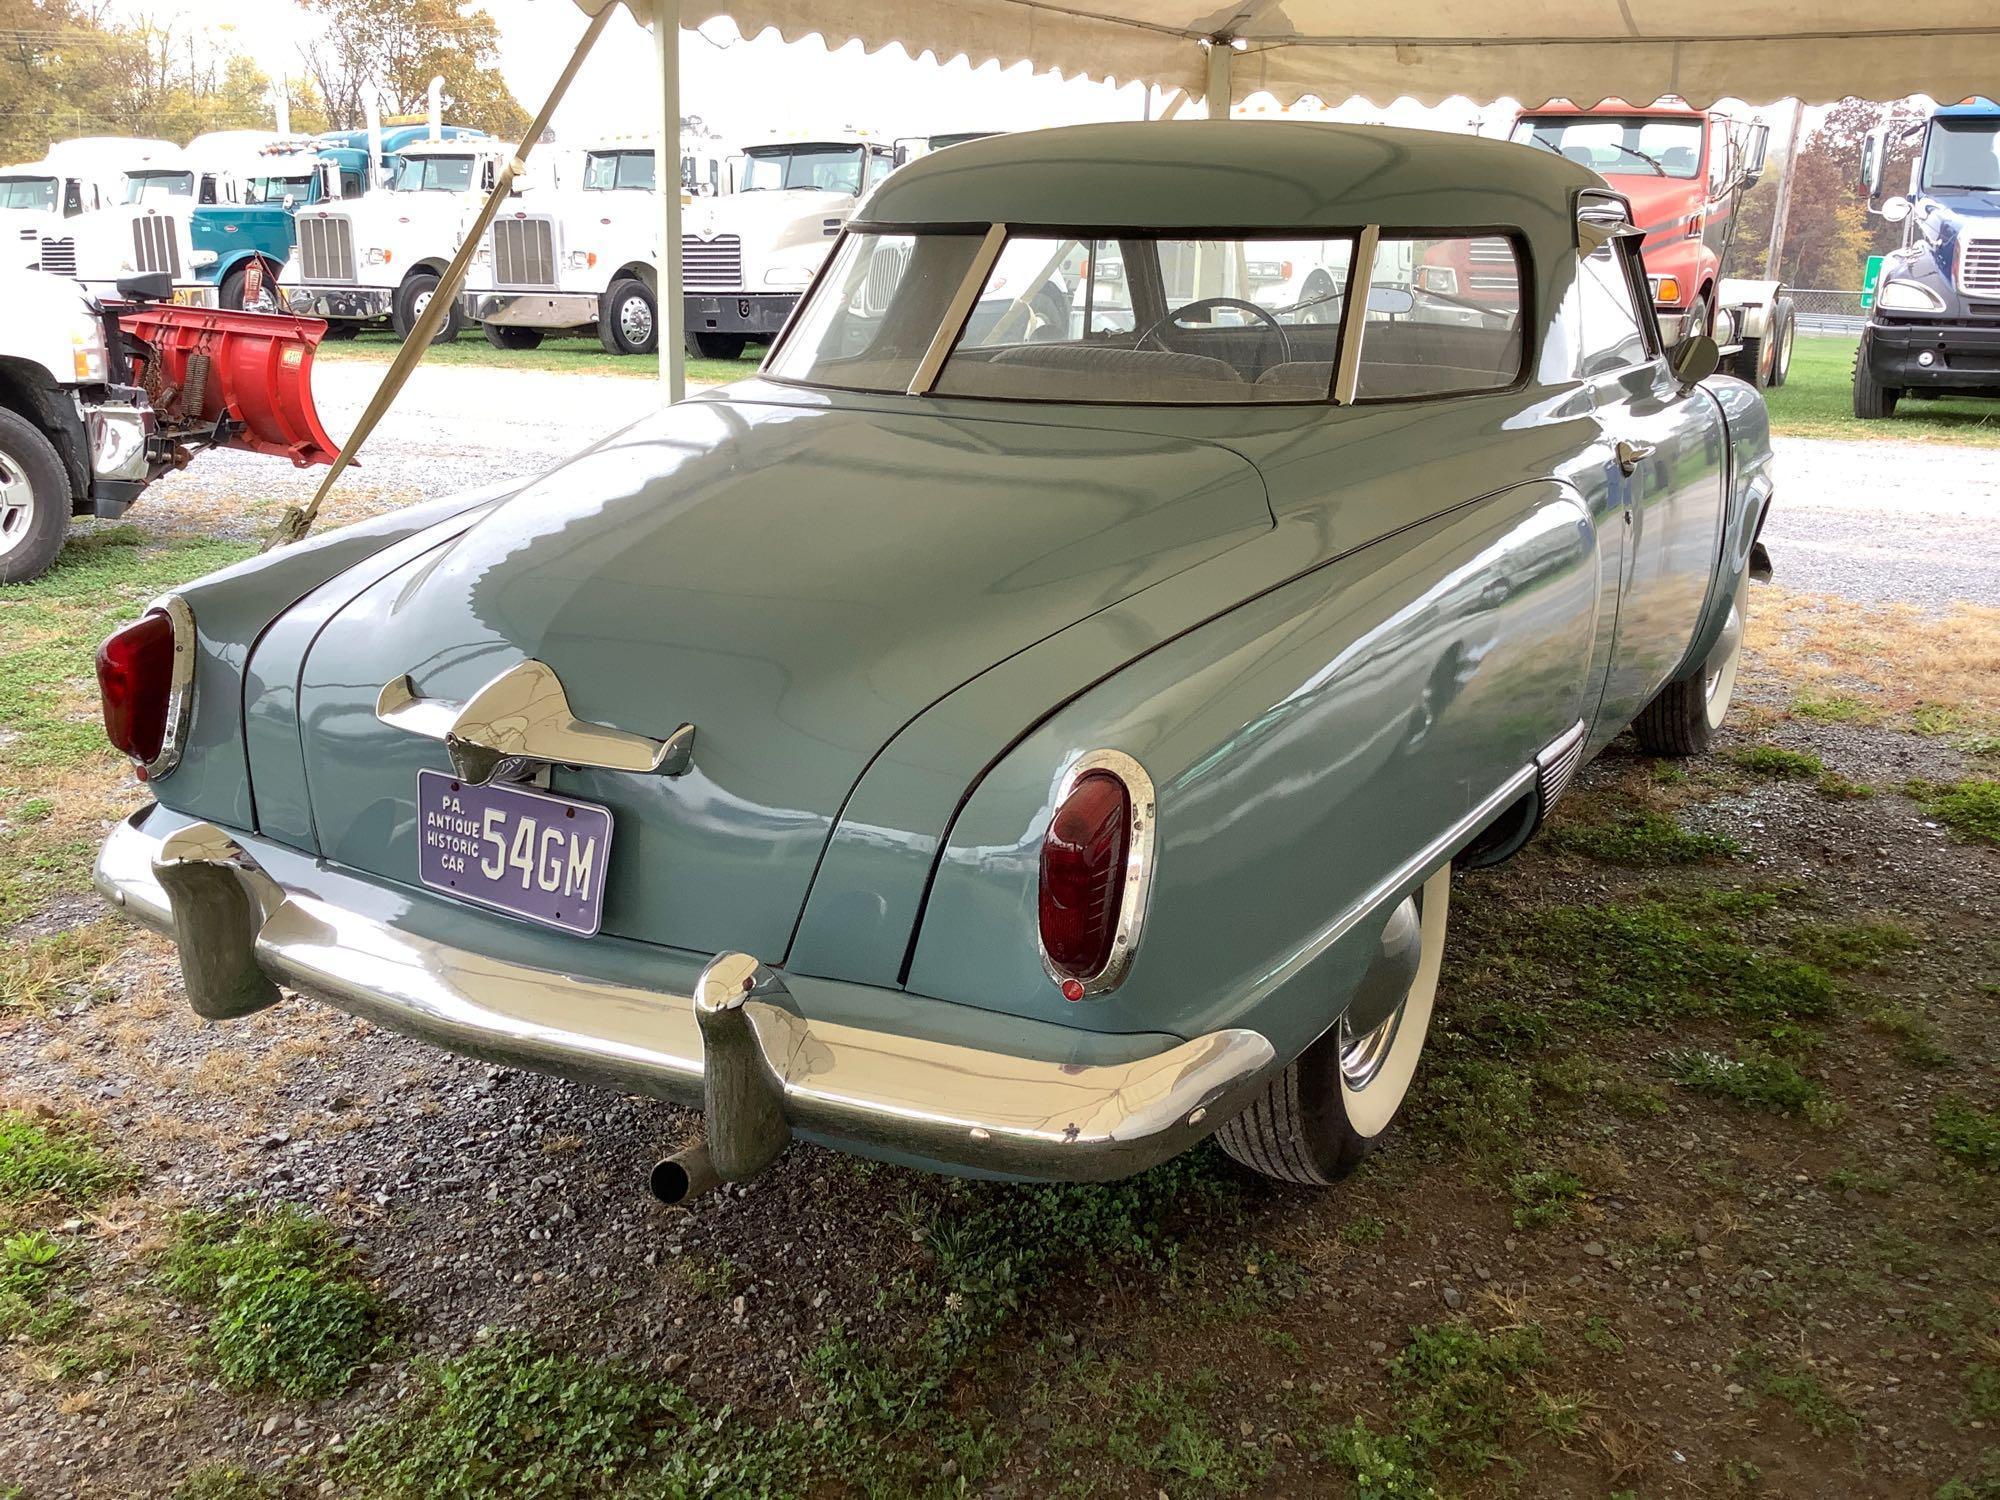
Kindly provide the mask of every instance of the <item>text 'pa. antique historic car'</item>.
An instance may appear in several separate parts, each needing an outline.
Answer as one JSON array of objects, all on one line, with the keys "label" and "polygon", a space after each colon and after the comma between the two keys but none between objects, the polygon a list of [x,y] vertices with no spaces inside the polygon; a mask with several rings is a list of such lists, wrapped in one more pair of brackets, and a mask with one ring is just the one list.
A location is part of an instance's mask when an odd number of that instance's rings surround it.
[{"label": "text 'pa. antique historic car'", "polygon": [[1076,1181],[1124,1176],[1216,1135],[1230,1155],[1279,1179],[1330,1182],[1380,1137],[1407,1093],[1434,1007],[1452,868],[1499,862],[1530,838],[1579,765],[1630,725],[1653,753],[1700,751],[1728,707],[1771,480],[1765,409],[1700,336],[1662,349],[1627,207],[1584,167],[1527,147],[1427,133],[1279,121],[1089,126],[967,143],[898,172],[849,224],[758,376],[661,411],[534,481],[390,514],[192,583],[103,646],[106,722],[156,798],[108,839],[97,884],[126,913],[177,938],[190,1002],[205,1017],[242,1016],[294,990],[453,1050],[702,1108],[705,1140],[654,1169],[668,1199],[760,1171],[795,1137],[950,1171]]}]

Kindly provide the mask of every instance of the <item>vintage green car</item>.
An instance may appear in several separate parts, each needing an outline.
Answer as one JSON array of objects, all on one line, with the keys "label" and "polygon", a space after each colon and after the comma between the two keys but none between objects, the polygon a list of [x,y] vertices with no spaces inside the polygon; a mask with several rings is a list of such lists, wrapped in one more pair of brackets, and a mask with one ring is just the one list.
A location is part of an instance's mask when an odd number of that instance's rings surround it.
[{"label": "vintage green car", "polygon": [[1437,990],[1452,868],[1497,863],[1531,837],[1580,764],[1629,725],[1653,753],[1700,751],[1728,706],[1771,481],[1765,409],[1700,337],[1663,351],[1626,206],[1587,170],[1545,152],[1459,136],[1284,121],[1085,126],[967,143],[898,172],[849,225],[758,376],[666,409],[527,484],[407,509],[192,583],[107,642],[99,658],[108,729],[155,795],[104,845],[96,881],[117,907],[177,938],[190,1002],[205,1017],[241,1016],[295,990],[449,1049],[702,1108],[706,1140],[653,1170],[669,1200],[764,1168],[794,1136],[959,1173],[1086,1181],[1133,1173],[1214,1134],[1239,1161],[1294,1183],[1336,1179],[1382,1134],[1408,1091]]}]

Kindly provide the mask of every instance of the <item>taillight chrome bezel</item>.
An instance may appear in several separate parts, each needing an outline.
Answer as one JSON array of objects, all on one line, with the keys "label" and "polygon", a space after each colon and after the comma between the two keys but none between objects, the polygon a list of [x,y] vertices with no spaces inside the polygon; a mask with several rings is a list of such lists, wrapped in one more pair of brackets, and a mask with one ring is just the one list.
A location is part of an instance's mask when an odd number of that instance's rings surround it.
[{"label": "taillight chrome bezel", "polygon": [[146,781],[153,781],[171,773],[180,762],[192,709],[197,651],[195,627],[191,610],[181,596],[169,593],[154,600],[140,616],[159,612],[169,620],[175,653],[169,679],[169,692],[160,752],[149,762],[133,761]]},{"label": "taillight chrome bezel", "polygon": [[1142,765],[1126,753],[1106,748],[1089,751],[1067,765],[1050,804],[1052,820],[1083,778],[1092,773],[1110,773],[1124,785],[1128,807],[1125,872],[1111,946],[1103,965],[1092,975],[1075,975],[1054,962],[1044,943],[1039,918],[1036,923],[1037,950],[1045,973],[1060,989],[1073,982],[1081,987],[1080,999],[1102,995],[1116,988],[1127,975],[1141,938],[1147,909],[1156,847],[1156,796],[1154,783]]}]

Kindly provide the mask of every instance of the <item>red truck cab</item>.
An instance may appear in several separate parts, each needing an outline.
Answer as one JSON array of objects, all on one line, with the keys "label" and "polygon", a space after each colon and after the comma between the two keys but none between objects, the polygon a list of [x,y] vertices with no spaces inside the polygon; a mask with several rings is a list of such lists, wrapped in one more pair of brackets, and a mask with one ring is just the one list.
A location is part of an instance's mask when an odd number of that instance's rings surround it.
[{"label": "red truck cab", "polygon": [[1740,199],[1761,173],[1769,132],[1764,124],[1674,105],[1635,107],[1610,99],[1590,110],[1556,103],[1521,113],[1509,134],[1512,140],[1555,152],[1598,173],[1631,204],[1635,222],[1644,231],[1643,256],[1664,336],[1672,343],[1684,332],[1699,332],[1731,342],[1717,326],[1723,271]]}]

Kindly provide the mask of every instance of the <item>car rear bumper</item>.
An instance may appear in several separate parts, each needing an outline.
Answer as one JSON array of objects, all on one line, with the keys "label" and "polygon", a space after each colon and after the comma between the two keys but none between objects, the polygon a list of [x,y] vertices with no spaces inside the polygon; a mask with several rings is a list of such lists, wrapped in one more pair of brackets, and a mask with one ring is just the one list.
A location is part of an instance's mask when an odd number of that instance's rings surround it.
[{"label": "car rear bumper", "polygon": [[305,285],[285,285],[279,289],[290,311],[295,314],[330,319],[376,319],[390,316],[394,293],[390,288]]},{"label": "car rear bumper", "polygon": [[1871,322],[1864,331],[1860,353],[1875,381],[1892,388],[2000,392],[2000,322],[1990,326],[1942,324]]},{"label": "car rear bumper", "polygon": [[461,307],[466,316],[479,323],[546,329],[567,329],[593,324],[599,319],[599,297],[588,293],[560,293],[475,291],[462,294]]},{"label": "car rear bumper", "polygon": [[774,294],[725,294],[703,295],[689,294],[683,297],[687,331],[694,333],[737,333],[755,337],[772,336],[780,331],[801,294],[797,291]]},{"label": "car rear bumper", "polygon": [[[117,826],[103,847],[94,872],[98,890],[128,917],[177,939],[191,1005],[209,1018],[238,1017],[277,1001],[279,984],[419,1039],[476,1057],[704,1108],[711,1152],[724,1178],[746,1177],[766,1164],[795,1133],[944,1168],[1050,1180],[1112,1180],[1184,1152],[1243,1107],[1277,1057],[1262,1034],[1234,1028],[1187,1041],[1165,1036],[1133,1038],[1132,1056],[1076,1062],[1083,1033],[981,1012],[951,1041],[801,1014],[784,976],[743,955],[725,954],[657,989],[532,966],[486,948],[460,947],[374,915],[383,891],[291,850],[148,808]],[[841,985],[879,1018],[907,1008],[916,997]]]}]

